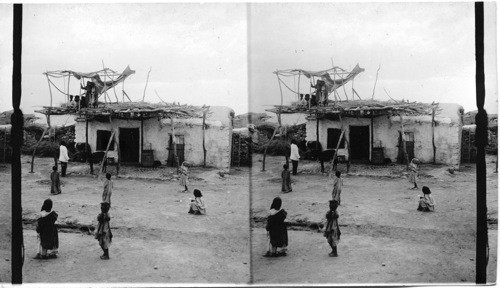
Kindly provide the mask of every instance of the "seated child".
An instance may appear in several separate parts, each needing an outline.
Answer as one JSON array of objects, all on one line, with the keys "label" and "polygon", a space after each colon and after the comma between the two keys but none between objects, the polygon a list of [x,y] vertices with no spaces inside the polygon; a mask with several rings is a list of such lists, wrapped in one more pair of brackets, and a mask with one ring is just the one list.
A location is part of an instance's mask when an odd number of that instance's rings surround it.
[{"label": "seated child", "polygon": [[422,191],[425,194],[422,196],[420,196],[419,204],[417,210],[420,211],[426,212],[430,212],[434,211],[435,205],[435,203],[433,199],[430,194],[432,194],[431,193],[430,189],[426,186],[423,186]]},{"label": "seated child", "polygon": [[195,199],[191,199],[190,207],[188,213],[198,215],[205,215],[206,213],[206,207],[204,202],[202,199],[202,194],[200,190],[196,189],[194,189],[193,193],[195,197]]}]

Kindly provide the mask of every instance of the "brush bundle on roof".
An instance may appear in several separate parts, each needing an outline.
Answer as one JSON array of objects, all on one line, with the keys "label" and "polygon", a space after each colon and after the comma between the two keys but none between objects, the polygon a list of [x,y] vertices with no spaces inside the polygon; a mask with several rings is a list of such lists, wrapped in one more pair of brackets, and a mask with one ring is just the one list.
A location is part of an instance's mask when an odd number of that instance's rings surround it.
[{"label": "brush bundle on roof", "polygon": [[140,119],[157,117],[166,118],[201,118],[204,111],[210,108],[207,106],[198,106],[163,103],[131,102],[126,102],[122,103],[100,103],[98,108],[82,108],[79,110],[74,107],[67,106],[55,107],[50,107],[44,106],[42,111],[36,111],[43,114],[57,115],[72,114],[77,115],[83,118],[104,117],[111,117],[129,119]]},{"label": "brush bundle on roof", "polygon": [[386,114],[397,115],[401,113],[408,115],[430,115],[432,112],[432,107],[437,104],[431,104],[415,102],[399,101],[360,100],[354,100],[350,101],[330,101],[327,106],[312,106],[310,109],[306,106],[285,106],[275,105],[273,109],[267,110],[274,113],[298,113],[321,114],[338,114],[340,113],[350,115],[372,115],[373,113],[378,114]]}]

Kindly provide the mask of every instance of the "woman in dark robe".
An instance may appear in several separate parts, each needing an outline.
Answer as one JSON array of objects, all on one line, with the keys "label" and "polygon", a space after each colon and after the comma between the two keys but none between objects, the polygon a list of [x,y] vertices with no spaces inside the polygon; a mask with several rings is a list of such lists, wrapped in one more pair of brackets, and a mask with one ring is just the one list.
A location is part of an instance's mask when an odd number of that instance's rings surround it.
[{"label": "woman in dark robe", "polygon": [[267,253],[263,256],[267,257],[271,257],[286,256],[287,254],[288,238],[286,225],[284,222],[285,218],[286,220],[287,212],[281,208],[282,201],[280,197],[276,197],[273,201],[269,211],[266,228],[270,240],[269,247]]},{"label": "woman in dark robe", "polygon": [[42,259],[57,258],[59,240],[58,242],[58,231],[55,225],[58,215],[55,211],[51,211],[53,203],[51,199],[46,199],[43,204],[41,209],[40,216],[37,221],[37,225],[36,230],[38,234],[39,245],[39,249],[38,254],[33,258],[38,259]]}]

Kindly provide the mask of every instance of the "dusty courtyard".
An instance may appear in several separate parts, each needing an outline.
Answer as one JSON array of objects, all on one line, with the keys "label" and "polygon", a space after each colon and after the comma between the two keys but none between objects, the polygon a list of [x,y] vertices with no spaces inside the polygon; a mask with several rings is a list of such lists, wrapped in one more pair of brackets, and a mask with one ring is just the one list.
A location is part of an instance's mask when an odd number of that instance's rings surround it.
[{"label": "dusty courtyard", "polygon": [[[102,183],[99,179],[84,175],[90,170],[87,165],[70,163],[68,167],[69,176],[62,179],[62,195],[50,195],[49,173],[53,163],[52,158],[35,159],[35,173],[29,173],[29,157],[22,157],[23,185],[22,204],[23,208],[25,259],[23,270],[23,283],[44,282],[118,282],[122,283],[141,282],[174,283],[248,283],[250,271],[248,211],[249,207],[248,180],[249,168],[233,169],[230,174],[220,175],[217,169],[193,168],[191,174],[191,189],[200,189],[207,204],[207,215],[195,216],[187,213],[189,198],[193,198],[192,193],[180,193],[181,188],[172,176],[173,168],[150,169],[122,167],[123,178],[114,179],[110,222],[114,236],[109,261],[99,260],[102,251],[93,236],[88,233],[88,227],[95,227],[97,215],[100,211]],[[60,246],[59,259],[41,260],[31,259],[37,253],[36,234],[33,223],[43,201],[50,197],[54,203],[53,209],[60,215],[57,223],[61,226],[59,234]],[[10,164],[2,167],[1,179],[2,183],[10,183]],[[10,239],[9,244],[1,246],[2,258],[10,258]],[[2,228],[11,223],[2,215]],[[1,193],[3,198],[10,198],[10,189]],[[2,272],[2,280],[10,281],[10,276]],[[113,174],[115,168],[109,168]]]},{"label": "dusty courtyard", "polygon": [[[342,189],[339,224],[342,234],[338,250],[339,258],[328,257],[329,246],[321,232],[307,227],[322,220],[328,208],[328,201],[331,197],[332,180],[319,172],[319,164],[311,161],[300,161],[298,176],[292,176],[293,193],[281,193],[280,173],[285,157],[266,157],[266,172],[261,172],[263,155],[256,155],[252,172],[252,275],[254,283],[325,283],[338,284],[423,283],[427,284],[450,283],[475,283],[476,187],[475,164],[465,164],[461,170],[451,175],[445,166],[421,165],[420,186],[429,186],[436,203],[436,213],[424,213],[416,211],[420,190],[409,190],[411,184],[402,176],[403,166],[380,167],[365,165],[353,165],[350,175],[343,175],[344,185]],[[283,208],[288,212],[289,232],[289,252],[287,257],[267,258],[261,256],[266,252],[268,242],[265,229],[265,221],[272,199],[279,195],[283,201]],[[494,170],[496,157],[488,156],[487,162],[489,237],[490,254],[488,270],[488,282],[496,282],[497,251],[498,175]],[[345,165],[340,165],[340,170],[345,170]]]},{"label": "dusty courtyard", "polygon": [[[452,283],[472,284],[475,280],[475,241],[476,225],[475,164],[464,164],[460,170],[451,175],[444,166],[421,165],[420,186],[430,186],[437,206],[435,213],[421,213],[416,210],[419,191],[409,190],[410,184],[402,174],[403,166],[378,167],[354,164],[349,175],[345,175],[339,221],[342,232],[338,258],[328,257],[329,247],[321,233],[309,226],[322,220],[331,194],[331,180],[320,172],[318,162],[301,161],[298,175],[293,178],[293,193],[281,194],[280,174],[283,157],[268,157],[266,163],[267,171],[261,172],[261,155],[255,155],[251,171],[252,241],[249,240],[249,168],[234,169],[229,175],[221,175],[217,169],[193,168],[191,174],[191,188],[201,188],[208,206],[208,216],[194,216],[186,213],[190,194],[181,193],[171,168],[153,169],[124,167],[115,183],[110,214],[114,237],[110,252],[111,260],[103,261],[98,258],[102,253],[96,240],[86,231],[96,223],[102,189],[101,180],[86,175],[88,167],[82,164],[69,164],[69,178],[63,178],[63,194],[52,196],[47,178],[53,161],[47,158],[36,159],[34,174],[29,173],[29,157],[23,157],[23,205],[25,260],[23,274],[23,283],[55,282],[182,283],[247,283],[251,277],[254,283],[324,283],[339,284],[422,283],[429,284]],[[32,259],[36,252],[36,234],[33,223],[44,199],[51,197],[59,215],[60,258],[44,261]],[[287,257],[263,258],[267,241],[264,221],[272,199],[277,196],[283,197],[283,209],[288,210],[289,234],[289,253]],[[0,165],[1,197],[0,281],[10,282],[10,227],[10,165]],[[494,172],[494,157],[488,156],[487,163],[490,259],[488,269],[488,282],[495,282],[497,261],[498,174]],[[251,242],[252,264],[249,256]]]}]

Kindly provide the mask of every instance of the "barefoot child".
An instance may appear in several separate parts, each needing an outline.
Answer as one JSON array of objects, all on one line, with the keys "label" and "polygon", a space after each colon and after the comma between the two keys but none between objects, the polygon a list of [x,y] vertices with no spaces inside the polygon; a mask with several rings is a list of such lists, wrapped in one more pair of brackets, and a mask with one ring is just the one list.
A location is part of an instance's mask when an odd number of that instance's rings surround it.
[{"label": "barefoot child", "polygon": [[341,177],[341,173],[340,171],[336,171],[335,174],[334,182],[333,183],[332,200],[336,200],[340,206],[341,199],[340,201],[340,196],[343,183],[343,181]]},{"label": "barefoot child", "polygon": [[290,171],[287,169],[289,168],[287,164],[284,164],[283,166],[283,170],[281,174],[282,180],[282,192],[289,193],[287,192],[292,192],[291,183]]},{"label": "barefoot child", "polygon": [[110,217],[108,213],[110,206],[106,201],[101,204],[101,213],[97,216],[98,224],[96,231],[95,239],[97,239],[104,253],[100,258],[103,260],[109,260],[109,247],[111,244],[113,235],[112,235],[109,223]]},{"label": "barefoot child", "polygon": [[111,198],[113,186],[113,182],[111,179],[111,175],[110,173],[106,173],[106,180],[104,181],[103,188],[104,186],[102,197],[102,202],[108,203],[110,207],[111,205]]},{"label": "barefoot child", "polygon": [[431,193],[430,189],[426,186],[423,186],[422,191],[424,195],[422,196],[420,196],[419,205],[417,209],[418,211],[429,212],[433,212],[435,207],[435,203],[433,199],[430,194],[432,194]]},{"label": "barefoot child", "polygon": [[187,186],[188,184],[188,176],[189,170],[187,166],[187,163],[184,161],[181,166],[180,169],[180,185],[185,189],[181,192],[187,193],[189,191]]},{"label": "barefoot child", "polygon": [[419,160],[415,158],[414,157],[409,165],[409,173],[410,171],[409,178],[409,182],[415,185],[411,189],[413,190],[418,189],[417,183],[418,167]]},{"label": "barefoot child", "polygon": [[341,234],[339,228],[338,221],[339,215],[337,211],[338,202],[334,200],[329,200],[329,210],[326,214],[326,223],[325,227],[324,236],[326,237],[329,244],[333,251],[328,255],[331,257],[338,257],[337,250],[337,246],[340,240],[340,236]]},{"label": "barefoot child", "polygon": [[195,199],[191,199],[190,208],[188,212],[190,214],[201,215],[205,215],[206,213],[206,207],[204,202],[202,199],[202,194],[200,190],[196,189],[195,188],[193,193],[195,197]]},{"label": "barefoot child", "polygon": [[60,180],[60,176],[58,171],[57,170],[57,166],[53,166],[53,172],[52,172],[50,177],[51,179],[51,194],[55,195],[60,194],[61,194]]}]

